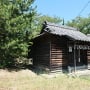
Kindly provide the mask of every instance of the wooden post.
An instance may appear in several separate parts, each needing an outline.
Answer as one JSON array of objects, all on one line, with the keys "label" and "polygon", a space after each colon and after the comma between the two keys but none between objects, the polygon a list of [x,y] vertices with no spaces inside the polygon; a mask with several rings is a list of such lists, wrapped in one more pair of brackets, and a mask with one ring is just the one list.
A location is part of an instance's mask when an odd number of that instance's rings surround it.
[{"label": "wooden post", "polygon": [[76,51],[75,44],[77,43],[74,43],[74,72],[76,72]]},{"label": "wooden post", "polygon": [[51,41],[49,42],[50,46],[50,51],[49,55],[50,53],[49,57],[50,61],[49,60],[49,64],[50,72],[52,68],[51,67],[51,62],[52,64],[51,57]]},{"label": "wooden post", "polygon": [[80,49],[79,47],[78,53],[79,57],[78,55],[78,62],[80,62]]}]

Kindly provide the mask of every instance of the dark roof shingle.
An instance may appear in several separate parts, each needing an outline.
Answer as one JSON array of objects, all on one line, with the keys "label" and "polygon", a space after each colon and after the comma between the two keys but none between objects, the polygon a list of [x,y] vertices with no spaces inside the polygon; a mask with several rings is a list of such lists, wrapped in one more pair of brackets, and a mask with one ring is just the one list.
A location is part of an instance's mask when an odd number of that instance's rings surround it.
[{"label": "dark roof shingle", "polygon": [[44,31],[48,32],[49,33],[61,36],[66,36],[75,40],[84,41],[90,41],[90,39],[84,34],[77,29],[72,27],[64,26],[60,25],[60,26],[56,24],[47,22],[45,22],[44,25],[45,29],[44,27]]}]

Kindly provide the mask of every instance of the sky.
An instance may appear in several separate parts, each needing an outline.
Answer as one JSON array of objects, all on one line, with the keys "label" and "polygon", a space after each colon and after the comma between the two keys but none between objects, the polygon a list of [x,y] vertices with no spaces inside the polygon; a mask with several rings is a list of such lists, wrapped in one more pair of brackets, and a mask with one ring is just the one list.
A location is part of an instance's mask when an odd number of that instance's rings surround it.
[{"label": "sky", "polygon": [[[43,15],[55,16],[59,17],[63,19],[63,17],[65,21],[69,21],[73,19],[78,16],[78,15],[80,12],[90,0],[36,0],[34,3],[35,6],[36,4],[37,8],[38,9],[36,9],[38,13],[42,14]],[[89,3],[82,13],[81,12],[80,16],[87,17],[90,13],[90,3]]]}]

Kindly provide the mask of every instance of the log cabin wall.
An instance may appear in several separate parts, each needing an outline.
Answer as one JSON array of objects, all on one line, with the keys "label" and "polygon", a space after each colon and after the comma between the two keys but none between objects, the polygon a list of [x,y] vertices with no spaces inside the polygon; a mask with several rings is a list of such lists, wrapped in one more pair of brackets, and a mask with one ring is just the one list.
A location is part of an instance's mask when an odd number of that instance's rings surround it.
[{"label": "log cabin wall", "polygon": [[49,66],[49,62],[50,52],[49,54],[50,50],[50,43],[48,41],[47,43],[45,42],[43,43],[37,44],[36,48],[35,46],[35,51],[33,60],[33,64],[36,65],[41,65],[42,67],[42,65],[46,67]]},{"label": "log cabin wall", "polygon": [[[88,42],[81,41],[83,42],[78,41],[76,44],[77,46],[80,45],[82,46],[78,48],[76,46],[76,52],[77,50],[76,55],[76,64],[78,68],[78,66],[82,66],[83,67],[84,65],[86,70],[88,66],[88,63],[90,63],[90,59],[89,61],[90,57],[89,59],[90,54],[90,50],[86,47],[89,46],[90,46]],[[80,61],[79,61],[78,57],[79,58],[80,55]],[[80,54],[79,56],[79,52],[80,50]]]},{"label": "log cabin wall", "polygon": [[68,57],[67,53],[68,55],[67,51],[68,53],[67,48],[67,39],[64,37],[56,36],[52,36],[51,44],[51,48],[50,53],[51,51],[50,60],[50,66],[51,70],[61,70],[65,69],[63,70],[67,69],[68,63]]},{"label": "log cabin wall", "polygon": [[44,37],[44,35],[36,40],[35,39],[34,45],[36,45],[32,48],[34,48],[33,64],[36,66],[37,65],[41,65],[46,66],[51,70],[53,70],[60,69],[58,70],[67,69],[68,63],[68,57],[67,53],[68,55],[67,50],[67,39],[64,37],[57,36],[55,35],[48,34],[46,35]]},{"label": "log cabin wall", "polygon": [[[34,50],[33,57],[33,63],[35,66],[39,65],[43,66],[42,65],[49,68],[52,72],[52,70],[58,70],[56,69],[63,70],[68,70],[68,66],[74,67],[74,55],[73,57],[74,53],[74,47],[73,49],[72,47],[72,52],[69,52],[69,46],[72,46],[73,47],[74,43],[75,42],[71,42],[68,38],[61,36],[50,34],[46,34],[42,36],[41,36],[34,41],[33,52]],[[89,67],[90,65],[90,50],[87,51],[87,57]],[[79,43],[81,42],[77,43],[77,45],[88,45],[87,43],[83,42]]]},{"label": "log cabin wall", "polygon": [[37,65],[42,66],[49,68],[50,66],[50,35],[49,37],[47,33],[46,35],[40,36],[42,37],[36,38],[38,39],[34,41],[33,50],[34,48],[33,53],[34,51],[33,56],[33,65],[35,66],[39,66]]},{"label": "log cabin wall", "polygon": [[88,69],[90,69],[90,50],[87,50],[87,59],[88,65]]},{"label": "log cabin wall", "polygon": [[[69,39],[67,45],[68,43],[67,47],[68,45],[68,52],[67,50],[68,58],[68,66],[74,67],[74,42],[70,40]],[[69,50],[69,46],[73,48],[72,49],[70,52]]]}]

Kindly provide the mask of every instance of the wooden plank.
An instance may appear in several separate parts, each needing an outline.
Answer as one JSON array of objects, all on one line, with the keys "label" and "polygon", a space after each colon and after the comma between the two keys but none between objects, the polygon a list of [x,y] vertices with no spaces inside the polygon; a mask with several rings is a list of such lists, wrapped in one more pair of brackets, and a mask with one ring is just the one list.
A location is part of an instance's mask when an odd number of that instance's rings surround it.
[{"label": "wooden plank", "polygon": [[63,60],[52,60],[52,62],[57,62],[58,63],[59,62],[63,62]]},{"label": "wooden plank", "polygon": [[89,60],[90,58],[90,56],[86,56],[88,57]]},{"label": "wooden plank", "polygon": [[55,65],[51,65],[52,68],[55,68],[62,67],[62,65],[57,65],[59,66]]},{"label": "wooden plank", "polygon": [[60,50],[53,50],[50,52],[54,53],[52,52],[57,53],[62,53],[64,51]]},{"label": "wooden plank", "polygon": [[47,42],[43,43],[42,41],[40,44],[39,42],[35,50],[35,55],[34,60],[35,58],[34,63],[46,66],[49,66],[49,57],[51,56],[49,54],[50,50],[49,52],[50,48],[50,44],[48,43],[47,45]]},{"label": "wooden plank", "polygon": [[55,59],[51,58],[52,61],[55,60],[53,61],[57,60],[61,60],[62,62],[62,59],[60,58]]},{"label": "wooden plank", "polygon": [[65,53],[51,53],[51,55],[68,55]]},{"label": "wooden plank", "polygon": [[[64,46],[64,41],[63,40],[57,41],[59,40],[55,41],[57,40],[53,41],[53,43],[51,43],[51,67],[54,68],[58,68],[63,66],[61,65],[65,65],[66,67],[67,63],[66,61],[65,61],[67,57],[67,52]],[[65,43],[66,43],[66,42],[65,41]]]}]

